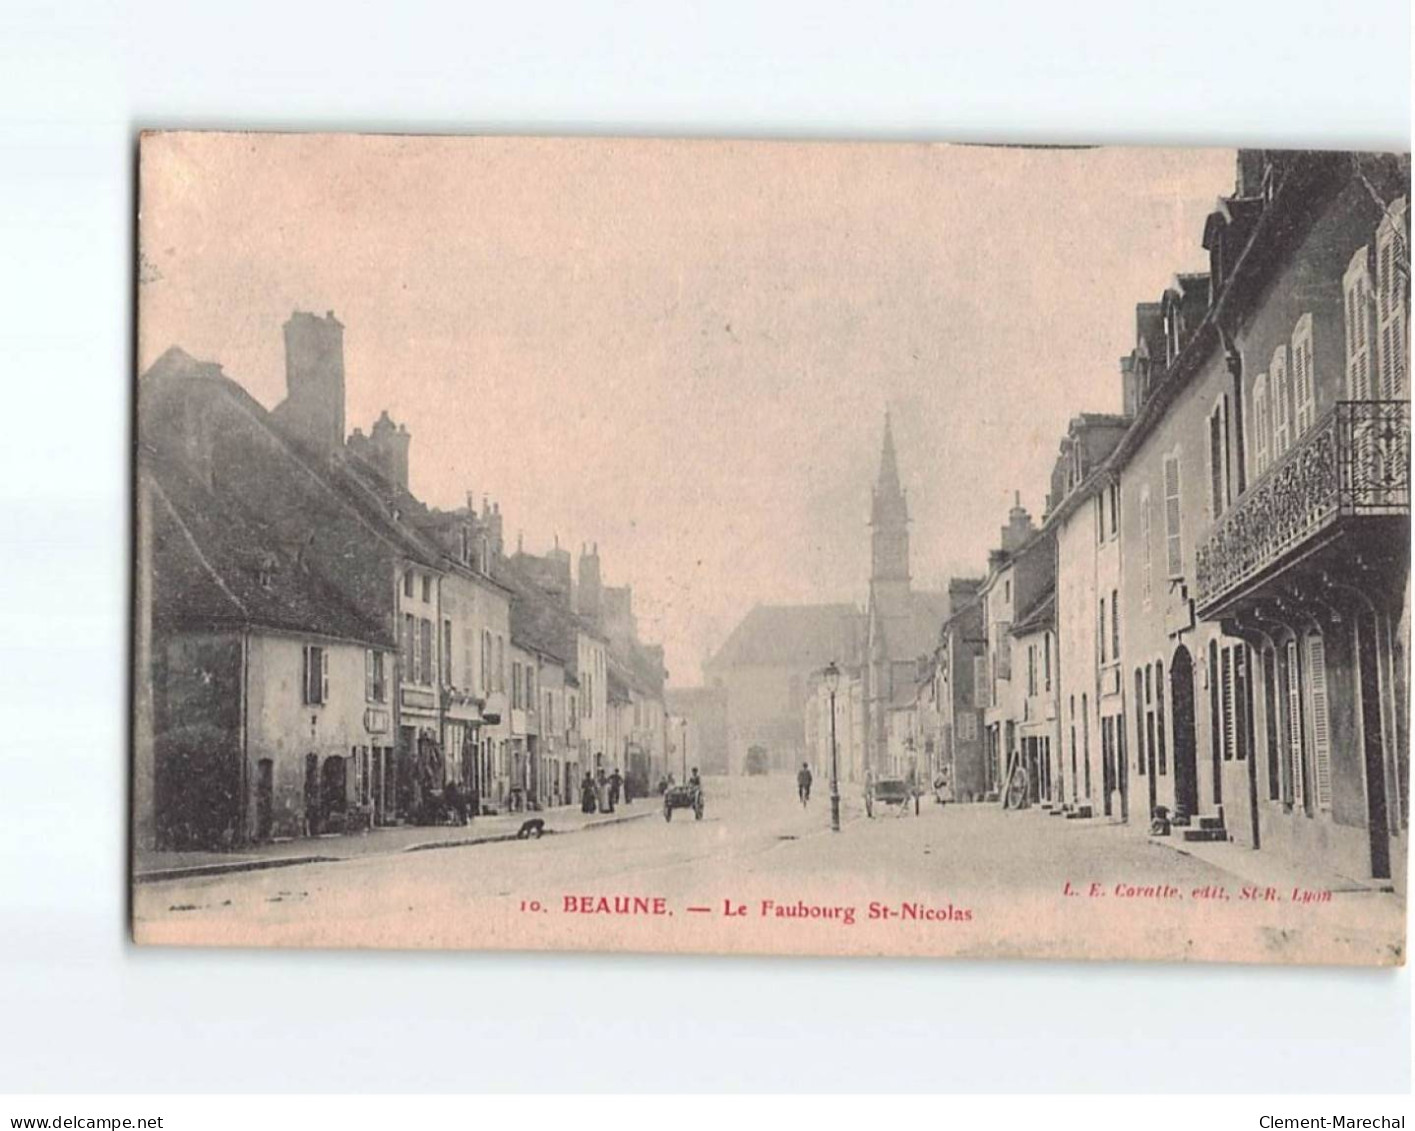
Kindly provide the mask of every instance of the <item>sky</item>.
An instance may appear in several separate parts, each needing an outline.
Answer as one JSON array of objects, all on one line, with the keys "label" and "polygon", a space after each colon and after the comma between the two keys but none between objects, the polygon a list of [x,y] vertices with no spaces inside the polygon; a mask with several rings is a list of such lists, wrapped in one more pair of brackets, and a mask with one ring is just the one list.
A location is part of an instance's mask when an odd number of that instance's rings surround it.
[{"label": "sky", "polygon": [[910,507],[914,585],[941,589],[951,574],[980,574],[1014,494],[1039,518],[1059,440],[1078,411],[1120,411],[1119,358],[1133,347],[1135,304],[1156,300],[1177,272],[1207,269],[1201,229],[1218,196],[1233,192],[1233,150],[1027,149],[911,144],[214,134],[148,136],[141,155],[139,354],[143,370],[171,345],[216,363],[269,408],[285,396],[282,326],[293,310],[332,311],[344,325],[348,426],[366,431],[384,408],[412,432],[410,487],[432,506],[460,506],[469,492],[500,503],[510,549],[597,544],[607,584],[631,584],[642,638],[664,642],[671,685],[697,683],[704,661],[755,604],[866,600],[869,566],[868,508],[888,408]]}]

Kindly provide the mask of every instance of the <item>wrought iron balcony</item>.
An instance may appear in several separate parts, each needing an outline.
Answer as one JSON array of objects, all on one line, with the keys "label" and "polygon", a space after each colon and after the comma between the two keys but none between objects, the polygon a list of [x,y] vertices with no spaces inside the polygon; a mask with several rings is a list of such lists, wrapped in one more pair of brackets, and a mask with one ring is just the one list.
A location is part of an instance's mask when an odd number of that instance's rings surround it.
[{"label": "wrought iron balcony", "polygon": [[1408,518],[1410,509],[1410,413],[1407,401],[1346,401],[1337,403],[1236,501],[1197,550],[1195,599],[1199,615],[1209,617],[1221,613],[1252,586],[1317,544],[1345,520],[1395,516]]}]

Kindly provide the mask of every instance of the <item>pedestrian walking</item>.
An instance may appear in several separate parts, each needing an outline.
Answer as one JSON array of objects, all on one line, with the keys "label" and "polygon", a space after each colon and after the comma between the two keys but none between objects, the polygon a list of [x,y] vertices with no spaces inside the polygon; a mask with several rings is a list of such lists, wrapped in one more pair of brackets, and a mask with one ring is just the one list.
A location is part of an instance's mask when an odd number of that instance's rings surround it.
[{"label": "pedestrian walking", "polygon": [[615,767],[608,779],[608,812],[613,812],[619,800],[623,784],[623,779],[619,769]]},{"label": "pedestrian walking", "polygon": [[582,813],[591,814],[597,812],[597,805],[596,786],[594,780],[587,770],[581,783],[581,799]]},{"label": "pedestrian walking", "polygon": [[809,802],[813,777],[808,764],[804,762],[797,775],[798,789],[798,795],[804,808]]}]

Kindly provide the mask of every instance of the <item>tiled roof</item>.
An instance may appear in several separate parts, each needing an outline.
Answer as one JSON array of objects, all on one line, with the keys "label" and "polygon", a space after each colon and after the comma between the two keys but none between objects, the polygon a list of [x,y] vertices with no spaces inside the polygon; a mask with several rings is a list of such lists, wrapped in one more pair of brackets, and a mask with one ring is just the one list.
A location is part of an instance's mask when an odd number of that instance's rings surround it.
[{"label": "tiled roof", "polygon": [[831,661],[848,662],[856,653],[860,615],[856,608],[848,604],[825,604],[821,605],[758,605],[747,614],[706,666],[713,668],[755,666],[780,667],[821,666]]},{"label": "tiled roof", "polygon": [[[214,365],[196,361],[179,349],[170,350],[144,375],[139,429],[139,461],[143,514],[151,544],[154,618],[158,625],[177,627],[239,625],[315,634],[392,646],[391,629],[372,611],[358,608],[320,553],[327,546],[368,537],[358,517],[332,497],[320,479],[301,473],[297,457],[268,425],[268,413]],[[220,443],[220,456],[207,472],[200,450],[204,443]],[[298,528],[285,520],[296,513],[307,516]],[[277,508],[268,505],[273,496],[285,504]]]},{"label": "tiled roof", "polygon": [[1055,623],[1055,588],[1048,588],[1014,623],[1011,630],[1012,635],[1017,636],[1053,627]]}]

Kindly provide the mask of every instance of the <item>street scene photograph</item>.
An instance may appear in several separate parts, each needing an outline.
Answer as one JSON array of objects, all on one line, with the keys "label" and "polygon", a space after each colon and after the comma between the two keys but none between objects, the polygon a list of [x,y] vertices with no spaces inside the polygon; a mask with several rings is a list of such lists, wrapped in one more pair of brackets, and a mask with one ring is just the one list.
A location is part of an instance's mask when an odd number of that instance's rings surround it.
[{"label": "street scene photograph", "polygon": [[133,502],[130,908],[133,939],[154,946],[399,948],[1404,965],[1409,850],[1410,156],[1367,152],[158,131],[140,140]]}]

